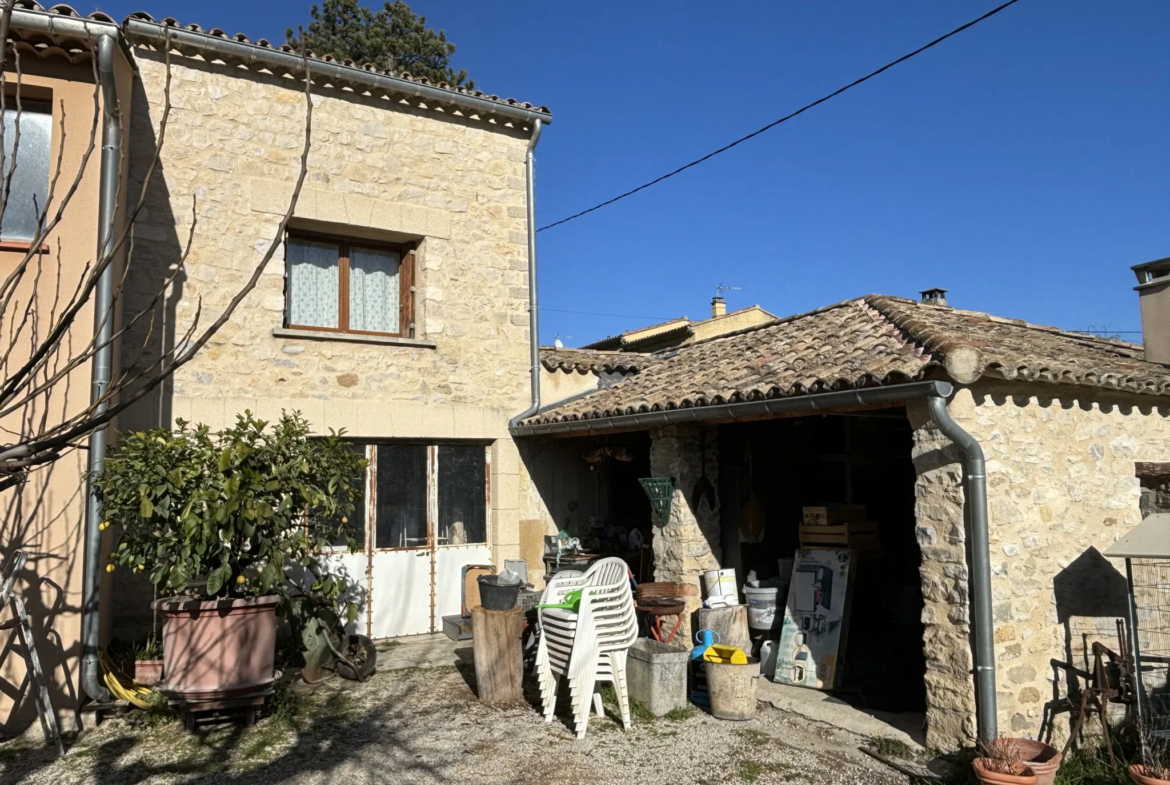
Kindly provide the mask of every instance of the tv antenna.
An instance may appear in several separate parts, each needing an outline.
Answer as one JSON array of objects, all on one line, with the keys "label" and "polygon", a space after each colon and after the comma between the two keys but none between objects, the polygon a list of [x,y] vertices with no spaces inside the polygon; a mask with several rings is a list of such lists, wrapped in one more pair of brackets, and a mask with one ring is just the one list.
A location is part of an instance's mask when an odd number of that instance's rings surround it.
[{"label": "tv antenna", "polygon": [[716,297],[722,297],[724,291],[738,290],[742,290],[742,287],[725,285],[721,283],[717,286]]}]

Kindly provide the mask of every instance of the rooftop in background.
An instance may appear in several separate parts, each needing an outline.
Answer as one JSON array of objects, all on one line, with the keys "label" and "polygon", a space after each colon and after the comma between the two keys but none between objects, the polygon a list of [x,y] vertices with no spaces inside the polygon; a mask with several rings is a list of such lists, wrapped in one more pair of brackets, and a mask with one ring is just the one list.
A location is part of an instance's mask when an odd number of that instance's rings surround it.
[{"label": "rooftop in background", "polygon": [[1170,367],[1145,361],[1142,347],[1128,342],[1086,335],[975,312],[880,295],[871,295],[684,346],[641,367],[640,372],[619,383],[553,407],[528,420],[523,425],[581,420],[903,383],[944,376],[964,385],[985,378],[1048,383],[1157,396],[1170,396]]},{"label": "rooftop in background", "polygon": [[[756,304],[730,313],[721,313],[703,321],[692,321],[686,316],[646,327],[624,332],[620,335],[608,337],[580,348],[588,350],[649,353],[690,344],[774,321],[777,317]],[[713,309],[722,306],[722,298],[716,298],[717,302],[713,302]]]}]

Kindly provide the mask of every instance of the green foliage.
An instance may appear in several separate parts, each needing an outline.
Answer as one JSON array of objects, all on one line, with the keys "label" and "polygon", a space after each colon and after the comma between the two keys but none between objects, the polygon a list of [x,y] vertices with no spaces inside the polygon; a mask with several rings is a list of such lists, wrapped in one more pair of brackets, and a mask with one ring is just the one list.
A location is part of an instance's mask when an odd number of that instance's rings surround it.
[{"label": "green foliage", "polygon": [[[162,596],[187,593],[206,598],[247,598],[274,594],[287,599],[296,592],[285,572],[307,570],[317,577],[309,593],[319,598],[345,600],[345,580],[331,574],[318,555],[335,543],[344,542],[352,552],[359,548],[347,520],[357,500],[365,461],[335,433],[325,438],[310,438],[309,424],[298,413],[284,414],[272,428],[246,411],[233,427],[213,435],[206,426],[191,427],[180,419],[177,431],[159,430],[129,434],[106,459],[104,470],[92,479],[101,490],[104,521],[121,527],[121,535],[111,555],[109,571],[116,565],[147,574]],[[346,616],[356,617],[357,607],[349,603]]]},{"label": "green foliage", "polygon": [[320,6],[314,4],[310,10],[311,21],[302,37],[295,36],[292,28],[286,29],[286,40],[298,49],[303,45],[318,55],[329,54],[338,59],[351,59],[360,65],[370,63],[380,69],[398,73],[405,72],[416,78],[423,77],[435,84],[443,83],[474,89],[475,85],[464,69],[456,72],[450,67],[449,59],[456,49],[455,44],[448,42],[444,32],[426,27],[426,16],[417,16],[404,1],[385,2],[383,8],[375,12],[353,0],[324,0]]}]

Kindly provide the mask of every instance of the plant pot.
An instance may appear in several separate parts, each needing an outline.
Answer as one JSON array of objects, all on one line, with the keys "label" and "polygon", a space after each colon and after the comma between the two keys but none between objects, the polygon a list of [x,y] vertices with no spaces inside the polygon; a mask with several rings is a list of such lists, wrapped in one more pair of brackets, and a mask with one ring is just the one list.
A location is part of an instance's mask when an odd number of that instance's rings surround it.
[{"label": "plant pot", "polygon": [[976,778],[981,785],[1037,785],[1037,776],[1028,765],[1022,765],[1020,774],[1003,774],[991,771],[984,767],[983,758],[974,758],[973,765]]},{"label": "plant pot", "polygon": [[1154,778],[1145,774],[1145,767],[1141,764],[1133,764],[1128,767],[1128,772],[1131,780],[1138,785],[1170,785],[1170,780]]},{"label": "plant pot", "polygon": [[276,609],[279,597],[267,596],[250,599],[231,599],[206,601],[175,599],[157,601],[152,605],[163,614],[163,671],[167,680],[159,689],[166,695],[187,700],[203,700],[232,697],[264,689],[272,683],[275,675]]},{"label": "plant pot", "polygon": [[135,681],[146,686],[151,687],[162,681],[163,669],[164,660],[158,659],[156,660],[137,660],[132,663],[133,668],[129,673]]},{"label": "plant pot", "polygon": [[1026,764],[1037,775],[1037,785],[1053,785],[1057,772],[1062,764],[1062,754],[1052,746],[1036,740],[1021,738],[1014,738],[1010,740],[1017,746]]}]

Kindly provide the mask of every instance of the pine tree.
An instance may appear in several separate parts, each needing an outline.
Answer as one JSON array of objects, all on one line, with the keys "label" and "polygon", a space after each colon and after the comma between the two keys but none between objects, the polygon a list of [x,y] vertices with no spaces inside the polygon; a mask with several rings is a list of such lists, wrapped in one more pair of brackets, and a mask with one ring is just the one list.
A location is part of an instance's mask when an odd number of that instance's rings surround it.
[{"label": "pine tree", "polygon": [[[383,8],[375,12],[353,0],[324,0],[319,8],[315,3],[310,10],[311,21],[303,34],[303,42],[317,56],[329,54],[339,59],[349,58],[359,64],[372,63],[378,68],[396,73],[406,72],[415,77],[424,77],[433,83],[445,82],[451,85],[474,89],[474,81],[469,79],[466,70],[453,71],[448,60],[457,47],[447,40],[444,31],[426,27],[426,16],[417,16],[403,0],[385,2]],[[290,27],[286,32],[286,41],[299,48],[302,41]]]}]

